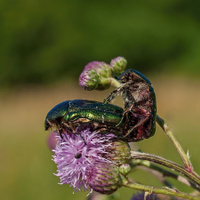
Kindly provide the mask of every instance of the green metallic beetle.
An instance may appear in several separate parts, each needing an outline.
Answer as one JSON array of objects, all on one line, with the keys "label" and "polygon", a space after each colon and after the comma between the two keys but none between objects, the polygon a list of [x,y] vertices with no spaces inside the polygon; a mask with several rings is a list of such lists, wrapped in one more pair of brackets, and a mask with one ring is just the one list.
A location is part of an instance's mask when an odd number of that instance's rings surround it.
[{"label": "green metallic beetle", "polygon": [[[120,107],[115,105],[109,104],[104,104],[100,102],[80,99],[81,100],[73,100],[65,101],[57,105],[49,111],[46,117],[45,122],[45,130],[47,130],[54,127],[58,129],[61,136],[66,132],[75,134],[85,127],[89,127],[94,130],[98,131],[101,133],[112,133],[116,135],[120,135],[123,136],[123,130],[127,129],[127,125],[123,122],[127,119],[124,118],[122,121],[122,117],[124,110]],[[117,127],[116,125],[120,123]]]},{"label": "green metallic beetle", "polygon": [[124,72],[117,78],[120,83],[120,87],[110,93],[108,97],[104,101],[104,103],[108,103],[118,95],[121,94],[123,99],[124,103],[125,110],[123,114],[122,121],[125,117],[129,122],[129,129],[125,135],[127,141],[138,141],[149,138],[154,135],[156,127],[156,100],[155,93],[150,81],[141,73],[133,69],[129,69]]},{"label": "green metallic beetle", "polygon": [[[85,127],[89,127],[94,130],[99,131],[99,133],[112,133],[123,139],[128,142],[136,142],[141,140],[146,139],[154,135],[155,131],[156,123],[156,100],[154,91],[150,81],[141,73],[133,69],[129,69],[120,75],[118,79],[121,84],[121,86],[112,92],[104,101],[104,103],[94,101],[86,100],[77,100],[65,101],[59,104],[49,111],[46,117],[45,124],[45,129],[47,130],[50,128],[55,127],[58,129],[61,136],[66,132],[75,134]],[[124,110],[120,107],[108,103],[118,95],[121,92],[124,102]]]}]

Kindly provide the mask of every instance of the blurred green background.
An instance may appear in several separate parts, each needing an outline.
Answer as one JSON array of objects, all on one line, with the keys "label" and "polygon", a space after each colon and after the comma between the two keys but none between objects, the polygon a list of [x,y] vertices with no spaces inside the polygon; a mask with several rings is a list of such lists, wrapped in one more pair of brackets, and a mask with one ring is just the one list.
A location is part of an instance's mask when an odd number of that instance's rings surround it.
[{"label": "blurred green background", "polygon": [[[55,104],[67,99],[92,99],[102,101],[111,90],[102,92],[84,92],[78,85],[78,77],[85,65],[94,60],[109,62],[113,57],[124,56],[128,61],[128,68],[135,68],[149,77],[157,93],[158,113],[167,120],[185,149],[189,149],[195,169],[200,174],[199,144],[200,83],[200,14],[199,10],[200,2],[196,1],[176,0],[164,1],[160,0],[150,1],[146,0],[142,1],[131,0],[127,1],[113,0],[108,1],[48,0],[8,0],[0,2],[0,63],[0,119],[1,123],[0,146],[0,154],[1,158],[0,167],[0,197],[7,200],[30,199],[85,199],[86,193],[77,193],[73,195],[73,190],[67,185],[62,186],[58,185],[59,179],[52,174],[56,172],[56,167],[51,159],[51,153],[46,144],[47,133],[45,133],[43,125],[46,114]],[[145,152],[157,154],[181,163],[177,154],[167,138],[158,126],[156,135],[150,139],[135,144]],[[157,186],[161,186],[159,182],[150,175],[136,170],[132,175],[134,179],[140,182]],[[129,199],[132,193],[131,189],[120,189],[119,195],[124,198]],[[172,181],[180,190],[190,191],[187,187]],[[120,97],[115,103],[122,106]]]}]

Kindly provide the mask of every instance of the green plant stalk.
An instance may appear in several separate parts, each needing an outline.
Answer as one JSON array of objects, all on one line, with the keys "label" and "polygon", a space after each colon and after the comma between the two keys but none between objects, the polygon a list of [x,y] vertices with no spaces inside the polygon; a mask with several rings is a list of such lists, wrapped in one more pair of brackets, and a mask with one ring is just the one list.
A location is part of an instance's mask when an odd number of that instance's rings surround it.
[{"label": "green plant stalk", "polygon": [[[137,160],[132,160],[131,165],[132,168],[139,166],[142,166],[146,168],[147,169],[149,169],[155,171],[161,175],[159,176],[163,177],[161,178],[168,177],[175,179],[180,182],[188,186],[193,188],[198,191],[200,191],[200,188],[199,187],[195,187],[197,186],[192,182],[188,180],[182,176],[178,175],[163,168],[154,164],[147,160],[143,160],[135,159]],[[162,182],[166,184],[166,180],[162,180],[164,181]]]},{"label": "green plant stalk", "polygon": [[132,183],[128,181],[128,180],[124,178],[122,182],[122,186],[127,187],[133,189],[144,191],[150,194],[153,193],[168,195],[179,197],[186,199],[193,200],[200,200],[200,197],[195,196],[185,193],[179,191],[175,189],[167,188],[157,188],[150,186],[143,185],[136,183]]},{"label": "green plant stalk", "polygon": [[114,78],[110,77],[111,78],[108,78],[110,82],[111,85],[117,88],[121,87],[120,86],[120,82]]},{"label": "green plant stalk", "polygon": [[132,159],[136,159],[145,160],[151,161],[151,162],[159,164],[163,166],[165,166],[182,174],[186,177],[196,185],[196,187],[200,188],[200,177],[195,173],[191,171],[189,171],[183,167],[179,165],[178,164],[171,161],[163,158],[159,156],[154,155],[146,153],[136,152],[138,151],[132,151],[131,153]]},{"label": "green plant stalk", "polygon": [[184,151],[182,147],[175,137],[173,133],[169,128],[167,124],[166,124],[164,120],[157,115],[158,116],[156,118],[157,122],[164,131],[165,133],[170,139],[174,145],[178,152],[183,162],[185,167],[189,170],[193,171],[193,167],[191,162],[189,158],[185,152]]}]

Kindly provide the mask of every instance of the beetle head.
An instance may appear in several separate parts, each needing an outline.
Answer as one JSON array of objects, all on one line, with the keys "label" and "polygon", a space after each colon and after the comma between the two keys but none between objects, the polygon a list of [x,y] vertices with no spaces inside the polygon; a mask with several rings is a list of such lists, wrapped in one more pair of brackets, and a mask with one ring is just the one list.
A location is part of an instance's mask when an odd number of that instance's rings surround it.
[{"label": "beetle head", "polygon": [[57,105],[49,111],[46,117],[45,122],[45,130],[49,130],[48,129],[53,127],[54,126],[60,126],[60,124],[63,118],[66,114],[68,112],[69,104],[70,101],[65,101]]}]

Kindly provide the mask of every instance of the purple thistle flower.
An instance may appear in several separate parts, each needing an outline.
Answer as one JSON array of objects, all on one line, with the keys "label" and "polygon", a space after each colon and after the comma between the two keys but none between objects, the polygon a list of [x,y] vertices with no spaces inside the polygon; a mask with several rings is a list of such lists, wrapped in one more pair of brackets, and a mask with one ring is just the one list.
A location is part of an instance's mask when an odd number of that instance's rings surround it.
[{"label": "purple thistle flower", "polygon": [[111,143],[104,144],[104,143],[115,136],[111,135],[108,135],[104,137],[99,137],[102,135],[98,135],[96,131],[92,132],[88,129],[83,131],[82,130],[81,134],[83,138],[79,135],[69,134],[63,134],[63,140],[58,135],[58,144],[54,150],[55,154],[53,157],[54,162],[58,165],[58,170],[56,175],[60,177],[61,184],[71,184],[69,185],[75,188],[73,189],[80,190],[82,186],[86,191],[88,188],[88,178],[90,175],[89,173],[94,166],[95,162],[108,162],[110,161],[101,156],[106,153],[106,149]]},{"label": "purple thistle flower", "polygon": [[[73,187],[75,191],[79,191],[82,187],[86,190],[97,191],[104,194],[109,194],[113,192],[120,187],[119,162],[115,157],[112,161],[112,157],[108,156],[110,150],[114,150],[113,145],[115,145],[115,141],[117,140],[116,136],[112,134],[100,134],[95,131],[91,132],[89,128],[84,130],[83,130],[78,134],[71,134],[67,133],[63,134],[63,140],[57,135],[57,145],[54,151],[53,159],[56,164],[58,169],[56,176],[60,176],[60,184],[68,184]],[[120,149],[126,149],[129,153],[129,154],[122,154],[127,156],[122,159],[120,158],[121,152],[116,150],[119,158],[124,165],[124,159],[128,160],[130,156],[130,150],[128,146],[128,148],[123,148],[129,144],[122,142],[122,148]],[[117,141],[117,147],[119,147],[119,141]]]},{"label": "purple thistle flower", "polygon": [[93,61],[89,63],[85,66],[84,70],[88,71],[89,70],[93,70],[97,71],[97,73],[104,69],[104,68],[108,66],[109,65],[104,62],[97,61]]}]

